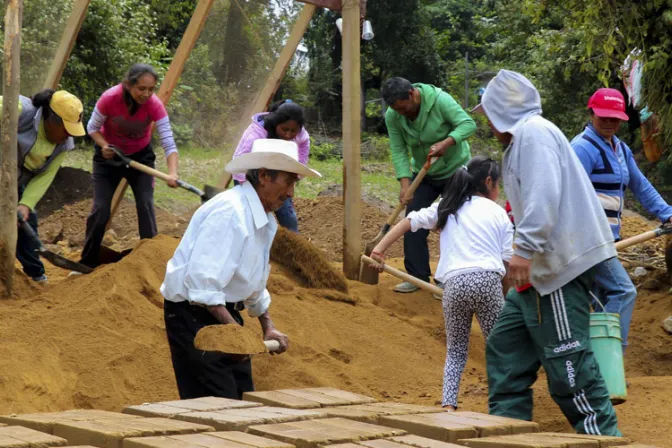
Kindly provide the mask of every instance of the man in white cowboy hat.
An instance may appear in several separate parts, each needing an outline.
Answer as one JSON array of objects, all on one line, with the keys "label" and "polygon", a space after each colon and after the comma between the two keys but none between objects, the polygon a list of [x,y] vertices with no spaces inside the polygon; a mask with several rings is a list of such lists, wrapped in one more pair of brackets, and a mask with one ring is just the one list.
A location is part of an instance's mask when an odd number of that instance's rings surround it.
[{"label": "man in white cowboy hat", "polygon": [[295,183],[300,177],[315,177],[321,174],[299,163],[297,144],[291,141],[261,139],[254,142],[251,152],[232,160],[225,168],[231,174],[245,173],[247,182],[218,195],[201,207],[194,215],[172,259],[168,262],[166,274],[161,290],[164,297],[164,315],[167,335],[180,397],[184,399],[212,396],[235,399],[241,399],[244,392],[253,390],[250,359],[197,350],[193,344],[196,333],[205,326],[216,324],[244,325],[240,313],[246,307],[250,316],[258,318],[262,328],[264,340],[277,340],[280,344],[279,354],[288,349],[288,337],[275,328],[269,314],[270,296],[265,286],[270,273],[270,249],[278,226],[271,213],[293,196]]}]

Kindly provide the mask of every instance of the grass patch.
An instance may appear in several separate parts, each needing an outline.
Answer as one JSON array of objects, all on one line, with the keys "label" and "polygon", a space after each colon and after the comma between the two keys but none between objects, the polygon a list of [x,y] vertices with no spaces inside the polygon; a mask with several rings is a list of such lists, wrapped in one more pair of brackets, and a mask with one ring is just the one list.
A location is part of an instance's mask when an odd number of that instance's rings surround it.
[{"label": "grass patch", "polygon": [[[181,179],[201,189],[207,184],[216,186],[230,157],[231,151],[201,148],[185,148],[180,150],[179,172]],[[391,164],[378,162],[364,163],[362,165],[362,194],[394,205],[398,197],[399,187]],[[306,179],[299,182],[295,193],[296,197],[314,198],[322,191],[330,187],[342,185],[343,168],[341,159],[330,159],[322,161],[311,160],[310,166],[320,172],[323,177]],[[182,213],[192,209],[200,204],[199,197],[182,189],[171,189],[163,181],[156,181],[155,204],[174,213]],[[85,170],[91,172],[92,168],[93,148],[89,147],[69,152],[63,165]],[[165,158],[157,152],[157,169],[166,172]],[[129,187],[125,197],[133,198]]]}]

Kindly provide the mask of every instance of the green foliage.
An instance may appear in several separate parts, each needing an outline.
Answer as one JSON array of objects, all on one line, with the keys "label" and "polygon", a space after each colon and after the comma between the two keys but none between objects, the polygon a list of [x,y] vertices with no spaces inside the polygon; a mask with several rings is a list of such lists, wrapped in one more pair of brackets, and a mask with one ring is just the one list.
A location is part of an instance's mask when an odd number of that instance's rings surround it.
[{"label": "green foliage", "polygon": [[379,135],[371,134],[365,136],[361,146],[361,150],[362,158],[366,160],[377,161],[389,161],[390,159],[389,138],[385,135]]},{"label": "green foliage", "polygon": [[156,40],[158,25],[151,5],[142,0],[92,0],[86,17],[62,79],[62,87],[81,97],[87,113],[91,112],[99,96],[107,89],[122,81],[127,69],[134,63],[142,62],[152,64],[161,75],[166,70],[169,62],[169,53],[166,40]]},{"label": "green foliage", "polygon": [[317,143],[311,136],[311,148],[310,155],[311,159],[317,160],[319,161],[334,160],[342,158],[342,150],[337,143],[328,141]]},{"label": "green foliage", "polygon": [[[41,0],[32,0],[24,2],[23,21],[24,25],[21,34],[21,95],[31,96],[42,88],[61,36],[61,32],[69,16],[72,6],[72,0],[57,1]],[[4,42],[4,21],[0,21],[0,43]],[[3,5],[3,16],[5,9]],[[0,84],[0,92],[2,88]]]}]

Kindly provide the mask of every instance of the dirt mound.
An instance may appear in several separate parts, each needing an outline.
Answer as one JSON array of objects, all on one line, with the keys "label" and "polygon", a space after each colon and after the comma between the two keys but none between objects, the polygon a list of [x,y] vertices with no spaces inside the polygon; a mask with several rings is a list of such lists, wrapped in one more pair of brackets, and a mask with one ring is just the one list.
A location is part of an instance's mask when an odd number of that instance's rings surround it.
[{"label": "dirt mound", "polygon": [[[55,244],[61,241],[72,248],[81,248],[84,242],[87,218],[92,208],[93,199],[86,199],[75,203],[64,206],[47,217],[40,216],[39,229],[41,239],[46,243]],[[122,250],[134,246],[139,239],[138,230],[137,214],[134,200],[123,199],[119,208],[112,220],[111,231],[103,243],[118,250]],[[179,217],[156,207],[156,214],[159,233],[165,235],[179,237],[184,233],[189,221],[188,217]]]},{"label": "dirt mound", "polygon": [[267,351],[262,339],[258,334],[245,327],[237,325],[211,325],[205,327],[198,331],[194,340],[194,346],[204,351],[216,351],[231,354],[236,354],[240,355],[265,353]]},{"label": "dirt mound", "polygon": [[281,265],[295,277],[300,279],[310,288],[333,289],[347,293],[347,284],[343,273],[334,268],[323,253],[303,237],[283,228],[278,228],[270,253],[271,260]]},{"label": "dirt mound", "polygon": [[[163,236],[141,242],[130,255],[115,265],[102,266],[91,275],[63,278],[63,270],[47,265],[49,278],[62,280],[46,287],[35,286],[18,274],[16,296],[0,302],[0,358],[11,362],[0,363],[0,408],[1,413],[64,410],[78,407],[117,410],[128,404],[176,399],[177,395],[163,321],[162,298],[159,291],[167,260],[173,255],[178,239]],[[333,386],[389,400],[434,405],[440,402],[445,343],[441,304],[425,292],[402,295],[390,292],[397,280],[383,273],[379,286],[348,282],[348,293],[327,289],[310,289],[286,269],[274,265],[268,287],[273,295],[271,314],[277,327],[290,336],[290,351],[280,356],[259,355],[252,359],[256,384],[259,391],[287,387]],[[672,312],[668,294],[642,292],[638,299],[626,364],[630,386],[628,402],[616,408],[624,434],[643,443],[670,446],[668,431],[672,395],[671,338],[661,329],[661,320]],[[459,405],[464,410],[487,411],[487,388],[483,339],[476,324],[472,327],[470,355],[463,378]],[[559,431],[569,429],[564,418],[548,395],[543,374],[535,386],[535,418],[544,430]],[[330,198],[300,209],[336,227],[326,230],[302,221],[304,235],[310,231],[322,241],[341,233],[340,223],[328,219],[341,201]],[[246,318],[247,327],[261,335],[258,320]],[[391,266],[400,267],[401,260],[388,260]]]},{"label": "dirt mound", "polygon": [[[162,316],[162,300],[158,289],[163,278],[166,261],[174,251],[178,240],[168,237],[158,237],[154,240],[141,242],[133,253],[117,264],[105,266],[88,275],[68,278],[57,284],[23,290],[19,296],[0,302],[0,337],[4,342],[0,348],[0,358],[12,361],[0,363],[0,408],[3,413],[59,410],[74,408],[120,409],[124,403],[144,402],[148,399],[170,399],[176,396]],[[21,283],[22,274],[15,279]]]},{"label": "dirt mound", "polygon": [[65,205],[72,204],[83,200],[93,196],[93,187],[91,179],[91,173],[83,170],[70,167],[61,167],[58,171],[51,185],[37,207],[37,212],[40,218],[46,218],[54,212],[61,209]]},{"label": "dirt mound", "polygon": [[[326,254],[330,261],[342,261],[343,219],[343,199],[338,197],[321,197],[317,199],[294,198],[294,202],[299,222],[300,233]],[[362,202],[362,252],[367,242],[374,239],[388,218],[392,210],[385,212],[378,207]],[[438,234],[431,232],[429,238],[430,254],[433,259],[438,259]],[[403,242],[401,240],[390,247],[386,255],[391,258],[403,257]]]}]

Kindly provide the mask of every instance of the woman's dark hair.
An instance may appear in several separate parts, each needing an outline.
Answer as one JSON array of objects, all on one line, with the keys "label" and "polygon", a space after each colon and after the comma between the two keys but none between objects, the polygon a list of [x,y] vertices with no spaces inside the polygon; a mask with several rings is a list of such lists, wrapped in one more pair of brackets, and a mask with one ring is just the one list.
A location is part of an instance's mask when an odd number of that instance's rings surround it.
[{"label": "woman's dark hair", "polygon": [[125,77],[125,81],[129,83],[132,86],[136,84],[140,78],[146,74],[150,74],[154,77],[155,81],[158,81],[158,75],[152,65],[141,63],[136,63],[130,67]]},{"label": "woman's dark hair", "polygon": [[45,121],[49,121],[55,124],[62,124],[62,119],[50,108],[50,102],[56,90],[50,89],[44,89],[34,95],[31,99],[33,105],[37,108],[42,108],[43,112],[43,118]]},{"label": "woman's dark hair", "polygon": [[[152,65],[141,63],[137,63],[132,65],[125,76],[124,81],[130,86],[134,86],[142,76],[148,74],[154,77],[155,81],[158,81],[158,75]],[[131,116],[135,114],[139,108],[139,104],[133,99],[125,84],[123,84],[123,90],[124,100],[127,106],[129,113]]]},{"label": "woman's dark hair", "polygon": [[303,128],[305,121],[304,109],[299,105],[288,100],[283,100],[272,105],[269,109],[269,114],[264,117],[264,127],[268,134],[268,138],[277,138],[276,127],[280,124],[289,121],[295,121]]},{"label": "woman's dark hair", "polygon": [[499,180],[500,176],[500,169],[498,163],[492,159],[480,156],[476,156],[469,161],[467,165],[460,168],[448,179],[440,202],[438,208],[438,216],[437,227],[440,231],[444,228],[450,216],[455,215],[456,220],[459,209],[477,193],[487,195],[488,191],[486,183],[486,178],[491,177],[494,186]]}]

